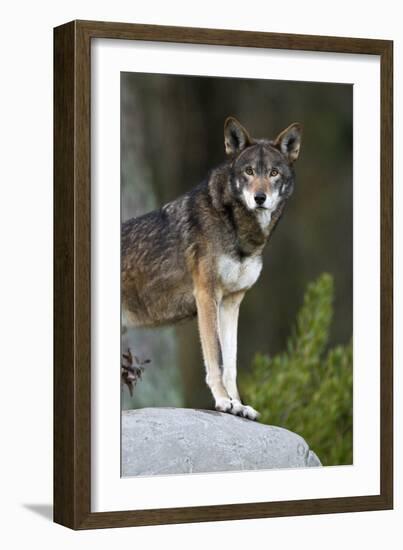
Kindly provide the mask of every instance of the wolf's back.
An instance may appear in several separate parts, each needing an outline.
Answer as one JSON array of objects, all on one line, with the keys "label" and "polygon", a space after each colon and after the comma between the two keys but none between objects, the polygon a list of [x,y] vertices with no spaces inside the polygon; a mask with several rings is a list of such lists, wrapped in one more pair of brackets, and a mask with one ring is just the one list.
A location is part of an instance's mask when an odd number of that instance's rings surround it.
[{"label": "wolf's back", "polygon": [[157,325],[173,322],[196,315],[191,278],[186,261],[186,243],[188,243],[186,201],[182,198],[160,209],[122,223],[122,240],[121,244],[122,262],[122,300],[124,309],[131,314],[133,324],[145,325]]}]

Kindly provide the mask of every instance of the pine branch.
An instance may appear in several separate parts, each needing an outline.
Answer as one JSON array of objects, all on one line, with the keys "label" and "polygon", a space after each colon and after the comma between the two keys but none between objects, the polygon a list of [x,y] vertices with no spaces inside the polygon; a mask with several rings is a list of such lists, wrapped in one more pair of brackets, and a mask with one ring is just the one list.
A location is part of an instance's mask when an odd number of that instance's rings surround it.
[{"label": "pine branch", "polygon": [[128,347],[127,352],[122,354],[121,374],[121,378],[122,384],[127,386],[129,390],[131,396],[133,396],[133,392],[138,380],[141,380],[144,371],[145,365],[151,363],[150,359],[146,359],[140,360],[136,355],[132,355],[131,351]]}]

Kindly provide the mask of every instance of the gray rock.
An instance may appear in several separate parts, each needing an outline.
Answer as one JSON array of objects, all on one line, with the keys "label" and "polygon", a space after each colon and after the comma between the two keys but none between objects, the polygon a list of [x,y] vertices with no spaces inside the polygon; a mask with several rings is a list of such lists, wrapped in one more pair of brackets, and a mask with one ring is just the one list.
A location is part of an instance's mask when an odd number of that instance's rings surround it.
[{"label": "gray rock", "polygon": [[283,428],[265,425],[228,414],[212,411],[175,408],[142,408],[144,409],[122,411],[122,476],[140,476],[228,471],[312,467],[322,466],[320,461],[314,452],[310,450],[304,439],[298,435]]}]

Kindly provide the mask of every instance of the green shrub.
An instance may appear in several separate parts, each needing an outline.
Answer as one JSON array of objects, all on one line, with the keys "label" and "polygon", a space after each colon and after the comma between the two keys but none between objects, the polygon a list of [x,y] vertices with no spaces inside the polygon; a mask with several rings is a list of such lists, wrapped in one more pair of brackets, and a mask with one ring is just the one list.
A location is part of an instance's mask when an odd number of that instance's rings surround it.
[{"label": "green shrub", "polygon": [[284,427],[301,435],[318,455],[323,465],[352,464],[352,342],[345,346],[339,346],[327,351],[329,332],[333,311],[332,305],[334,292],[333,279],[329,274],[322,274],[316,281],[308,285],[304,298],[303,305],[297,316],[296,323],[287,344],[287,351],[273,357],[259,353],[254,357],[250,371],[244,375],[241,382],[244,399],[260,412],[262,422]]}]

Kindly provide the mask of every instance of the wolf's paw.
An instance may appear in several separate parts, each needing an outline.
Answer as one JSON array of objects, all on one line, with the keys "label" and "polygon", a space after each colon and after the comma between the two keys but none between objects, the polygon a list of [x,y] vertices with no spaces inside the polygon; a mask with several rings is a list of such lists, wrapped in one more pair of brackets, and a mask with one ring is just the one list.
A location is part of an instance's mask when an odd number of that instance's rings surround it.
[{"label": "wolf's paw", "polygon": [[229,398],[217,398],[215,404],[215,409],[220,412],[233,413],[234,401]]},{"label": "wolf's paw", "polygon": [[234,415],[241,415],[241,414],[243,407],[242,403],[238,400],[236,399],[231,399],[232,405],[232,406],[231,410],[227,411],[228,412]]},{"label": "wolf's paw", "polygon": [[241,405],[241,411],[237,413],[238,415],[251,420],[256,420],[259,418],[260,414],[252,407],[248,405]]},{"label": "wolf's paw", "polygon": [[215,407],[217,411],[223,412],[239,416],[252,420],[257,420],[259,416],[258,412],[250,406],[242,404],[239,400],[228,398],[221,398],[216,400]]}]

